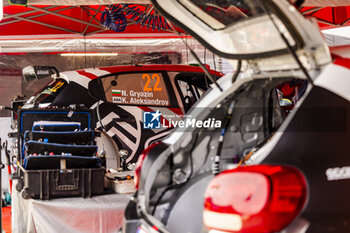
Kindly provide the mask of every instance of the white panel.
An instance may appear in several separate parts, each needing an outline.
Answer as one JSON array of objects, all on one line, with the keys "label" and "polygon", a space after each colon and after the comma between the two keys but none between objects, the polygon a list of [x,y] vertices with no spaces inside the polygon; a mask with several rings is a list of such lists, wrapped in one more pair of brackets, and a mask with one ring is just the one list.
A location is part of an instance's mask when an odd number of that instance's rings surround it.
[{"label": "white panel", "polygon": [[350,88],[350,69],[337,65],[332,64],[328,66],[327,66],[323,72],[319,75],[314,83],[316,85],[324,88],[329,90],[350,101],[350,91],[349,86]]}]

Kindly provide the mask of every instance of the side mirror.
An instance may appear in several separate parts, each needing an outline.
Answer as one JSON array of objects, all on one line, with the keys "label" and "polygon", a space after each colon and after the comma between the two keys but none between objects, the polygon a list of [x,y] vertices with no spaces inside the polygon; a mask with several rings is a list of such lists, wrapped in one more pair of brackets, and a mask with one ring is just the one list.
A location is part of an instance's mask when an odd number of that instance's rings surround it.
[{"label": "side mirror", "polygon": [[59,77],[59,72],[56,67],[50,66],[28,66],[24,68],[23,67],[22,73],[23,77],[26,82],[29,81],[31,81],[37,79],[42,79],[48,76],[55,74]]}]

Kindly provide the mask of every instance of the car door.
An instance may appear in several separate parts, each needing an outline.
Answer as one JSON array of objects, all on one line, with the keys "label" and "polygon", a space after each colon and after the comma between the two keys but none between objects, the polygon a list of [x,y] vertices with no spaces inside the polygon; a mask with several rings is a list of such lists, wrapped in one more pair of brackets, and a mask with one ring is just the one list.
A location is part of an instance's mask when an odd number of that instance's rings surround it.
[{"label": "car door", "polygon": [[[153,4],[162,14],[188,32],[213,52],[225,58],[232,59],[245,60],[249,64],[253,71],[300,68],[300,63],[307,69],[314,69],[319,66],[330,62],[330,58],[328,49],[318,29],[313,22],[304,18],[288,1],[272,0],[225,0],[221,1],[217,0],[152,0]],[[296,54],[291,56],[291,51]]]}]

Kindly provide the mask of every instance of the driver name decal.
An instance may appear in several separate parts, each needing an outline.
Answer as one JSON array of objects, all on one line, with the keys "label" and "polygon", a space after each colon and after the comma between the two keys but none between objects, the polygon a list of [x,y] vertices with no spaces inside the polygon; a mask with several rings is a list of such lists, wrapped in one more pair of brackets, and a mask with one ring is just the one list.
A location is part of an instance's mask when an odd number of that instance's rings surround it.
[{"label": "driver name decal", "polygon": [[139,105],[162,105],[167,106],[169,105],[169,101],[164,99],[154,98],[154,93],[152,92],[145,91],[137,92],[139,91],[130,90],[127,94],[127,91],[123,90],[112,90],[112,97],[113,103],[132,104]]}]

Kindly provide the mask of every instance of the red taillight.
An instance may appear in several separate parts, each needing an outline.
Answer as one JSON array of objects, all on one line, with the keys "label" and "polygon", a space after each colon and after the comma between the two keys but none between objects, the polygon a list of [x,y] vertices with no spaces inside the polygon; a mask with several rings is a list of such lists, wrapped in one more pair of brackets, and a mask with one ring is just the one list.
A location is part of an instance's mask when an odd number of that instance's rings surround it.
[{"label": "red taillight", "polygon": [[138,189],[139,183],[141,172],[142,165],[147,155],[154,147],[160,143],[161,142],[156,142],[152,144],[144,150],[143,151],[140,155],[139,157],[136,165],[134,178],[135,188]]},{"label": "red taillight", "polygon": [[257,165],[253,166],[241,167],[231,170],[223,172],[212,180],[207,188],[205,196],[205,204],[203,216],[204,223],[207,228],[227,232],[232,232],[259,233],[280,231],[290,223],[300,212],[304,205],[306,198],[306,183],[303,175],[295,168],[287,166]]}]

